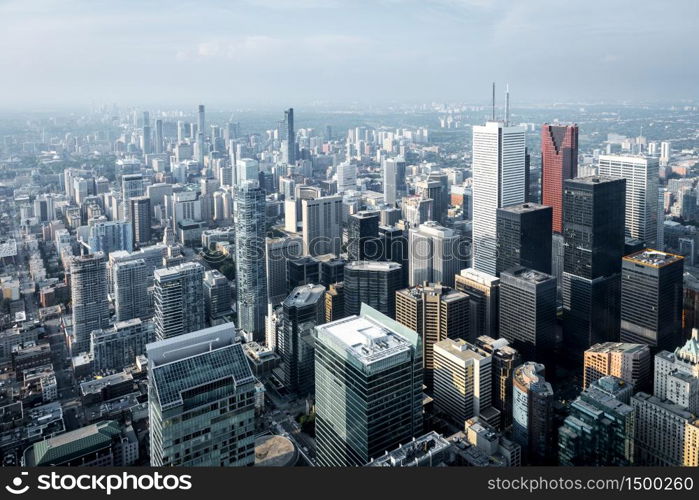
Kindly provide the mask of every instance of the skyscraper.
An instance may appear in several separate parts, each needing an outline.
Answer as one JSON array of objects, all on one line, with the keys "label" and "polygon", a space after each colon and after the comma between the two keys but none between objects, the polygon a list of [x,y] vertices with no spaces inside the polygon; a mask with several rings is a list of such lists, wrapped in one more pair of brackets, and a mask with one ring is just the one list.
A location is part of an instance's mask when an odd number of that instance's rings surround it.
[{"label": "skyscraper", "polygon": [[452,230],[444,227],[433,221],[429,221],[409,230],[409,285],[413,286],[426,282],[440,283],[449,286],[453,286],[455,277],[463,265],[460,252],[460,237]]},{"label": "skyscraper", "polygon": [[341,251],[342,217],[342,196],[326,196],[313,199],[302,199],[302,219],[304,254],[313,256],[331,253],[339,255]]},{"label": "skyscraper", "polygon": [[198,119],[196,140],[197,150],[197,160],[200,166],[200,168],[204,166],[204,153],[205,125],[205,105],[198,105]]},{"label": "skyscraper", "polygon": [[116,321],[120,322],[138,318],[144,319],[152,314],[148,293],[148,286],[153,276],[151,271],[143,258],[129,261],[116,261],[112,267]]},{"label": "skyscraper", "polygon": [[552,230],[560,234],[563,230],[563,189],[565,180],[577,177],[578,157],[578,128],[577,124],[569,125],[559,125],[543,124],[541,130],[541,175],[542,205],[552,206]]},{"label": "skyscraper", "polygon": [[121,177],[122,191],[122,199],[123,209],[122,218],[126,220],[130,220],[130,205],[129,200],[132,198],[143,196],[145,193],[143,178],[143,174],[126,174]]},{"label": "skyscraper", "polygon": [[235,342],[235,330],[231,322],[221,325],[153,343],[147,346],[149,399],[150,466],[245,466],[254,464],[255,416],[254,398],[256,380],[252,373],[247,359],[240,344]]},{"label": "skyscraper", "polygon": [[265,243],[266,247],[265,258],[265,262],[267,282],[267,298],[268,302],[275,306],[279,305],[287,295],[287,262],[291,259],[299,258],[303,252],[303,241],[301,237],[292,235],[276,238],[266,238]]},{"label": "skyscraper", "polygon": [[650,386],[651,358],[650,350],[647,345],[615,342],[609,342],[593,345],[584,352],[583,388],[587,388],[595,381],[605,376],[613,376],[623,380],[634,386],[636,390],[644,390]]},{"label": "skyscraper", "polygon": [[432,217],[434,221],[443,226],[447,224],[447,219],[449,204],[449,194],[448,179],[445,174],[431,173],[426,180],[417,182],[415,186],[416,192],[423,200],[432,199]]},{"label": "skyscraper", "polygon": [[152,131],[150,125],[150,119],[148,111],[143,111],[143,117],[142,132],[143,130],[142,139],[142,150],[144,154],[152,153]]},{"label": "skyscraper", "polygon": [[529,203],[523,203],[497,209],[497,266],[496,270],[498,274],[507,269],[516,266],[524,266],[543,273],[551,274],[552,254],[552,233],[551,229],[552,207]]},{"label": "skyscraper", "polygon": [[346,263],[344,274],[344,311],[347,316],[359,314],[362,304],[366,304],[391,318],[395,317],[395,302],[396,291],[402,288],[402,271],[400,265],[392,262],[360,261]]},{"label": "skyscraper", "polygon": [[216,270],[205,271],[203,282],[203,287],[207,319],[211,322],[217,318],[231,313],[232,294],[229,280],[220,272]]},{"label": "skyscraper", "polygon": [[265,194],[257,181],[247,181],[236,187],[234,205],[234,219],[236,226],[236,269],[238,328],[242,330],[248,340],[264,341],[264,322],[267,300],[267,285],[265,271],[266,201]]},{"label": "skyscraper", "polygon": [[654,348],[673,350],[679,343],[682,330],[682,311],[684,258],[677,255],[647,249],[624,257],[622,265],[621,290],[621,342],[646,344]]},{"label": "skyscraper", "polygon": [[316,440],[317,462],[319,466],[363,466],[372,459],[422,433],[422,377],[421,340],[417,334],[364,304],[359,316],[352,316],[316,327],[315,373],[316,387]]},{"label": "skyscraper", "polygon": [[337,186],[337,193],[340,194],[352,190],[356,190],[357,186],[357,166],[347,161],[339,163],[336,168]]},{"label": "skyscraper", "polygon": [[470,341],[482,335],[486,335],[494,338],[498,338],[498,312],[500,279],[472,268],[462,269],[455,279],[455,288],[469,296],[470,304],[470,311],[469,315],[470,321]]},{"label": "skyscraper", "polygon": [[432,387],[434,364],[433,347],[436,343],[446,339],[469,338],[469,300],[467,295],[463,293],[442,285],[426,283],[415,287],[396,291],[396,320],[419,334],[423,340],[424,381],[428,388]]},{"label": "skyscraper", "polygon": [[493,407],[500,412],[500,428],[504,429],[512,425],[513,387],[513,377],[515,369],[522,363],[522,358],[519,352],[510,346],[506,339],[495,339],[484,335],[476,338],[474,345],[487,352],[492,356],[492,384],[492,394],[491,399]]},{"label": "skyscraper", "polygon": [[473,151],[472,160],[473,182],[473,268],[491,275],[496,275],[496,252],[497,209],[505,206],[525,202],[525,128],[516,126],[507,126],[503,123],[493,121],[481,126],[473,126]]},{"label": "skyscraper", "polygon": [[528,458],[528,463],[534,465],[551,464],[554,456],[553,401],[553,391],[550,383],[546,382],[544,375],[544,365],[532,362],[526,362],[515,369],[513,380],[513,438],[522,448],[522,454]]},{"label": "skyscraper", "polygon": [[405,182],[405,173],[406,163],[403,157],[396,157],[394,158],[387,158],[383,160],[383,179],[384,201],[391,206],[395,206],[396,202],[408,193]]},{"label": "skyscraper", "polygon": [[88,351],[90,346],[90,335],[93,330],[106,328],[109,322],[109,309],[106,264],[106,260],[103,252],[71,258],[70,269],[73,331],[71,349],[74,354]]},{"label": "skyscraper", "polygon": [[566,346],[566,353],[576,360],[582,359],[582,353],[593,344],[618,340],[621,259],[624,251],[624,233],[625,179],[595,176],[565,180],[564,188],[563,212],[564,250],[563,282],[562,286],[563,300],[564,342]]},{"label": "skyscraper", "polygon": [[205,304],[203,290],[204,267],[200,264],[195,262],[189,262],[169,268],[156,270],[154,274],[154,305],[155,313],[154,317],[156,340],[162,340],[203,329],[205,326]]},{"label": "skyscraper", "polygon": [[373,211],[361,211],[349,216],[348,225],[348,239],[347,248],[349,261],[366,260],[377,260],[380,254],[378,242],[377,241],[379,233],[379,212]]},{"label": "skyscraper", "polygon": [[286,163],[289,165],[294,165],[296,161],[296,136],[294,126],[294,112],[293,108],[290,108],[285,111],[285,127],[287,146],[287,154]]},{"label": "skyscraper", "polygon": [[163,122],[161,119],[157,119],[155,123],[155,148],[154,150],[156,154],[162,154],[165,150],[164,140],[163,133]]},{"label": "skyscraper", "polygon": [[151,201],[149,197],[145,196],[140,196],[129,199],[130,209],[130,219],[132,227],[133,241],[139,247],[148,244],[151,239]]},{"label": "skyscraper", "polygon": [[325,323],[325,311],[324,307],[325,289],[322,285],[310,284],[296,287],[282,303],[282,325],[277,348],[283,362],[284,384],[291,391],[303,397],[313,395],[315,382],[314,373],[314,346],[313,331],[314,327]]},{"label": "skyscraper", "polygon": [[647,156],[601,155],[598,160],[598,174],[618,178],[626,178],[625,232],[626,236],[643,241],[646,247],[656,248],[658,227],[658,195],[659,167],[658,158]]}]

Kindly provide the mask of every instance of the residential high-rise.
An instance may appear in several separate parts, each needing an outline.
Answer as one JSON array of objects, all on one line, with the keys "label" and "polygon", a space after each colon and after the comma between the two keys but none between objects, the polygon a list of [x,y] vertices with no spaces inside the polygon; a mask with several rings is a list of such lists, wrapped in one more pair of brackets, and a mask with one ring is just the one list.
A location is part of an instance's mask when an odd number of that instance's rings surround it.
[{"label": "residential high-rise", "polygon": [[442,285],[425,283],[411,288],[396,291],[395,320],[415,331],[421,336],[423,343],[424,381],[428,388],[432,387],[434,364],[433,347],[436,343],[446,339],[469,339],[469,299],[466,294]]},{"label": "residential high-rise", "polygon": [[205,125],[205,105],[198,105],[198,119],[196,140],[197,150],[197,160],[200,166],[200,168],[204,166],[204,155]]},{"label": "residential high-rise", "polygon": [[621,285],[621,341],[646,344],[654,348],[672,351],[681,342],[682,324],[683,284],[684,258],[677,255],[647,249],[623,257]]},{"label": "residential high-rise", "polygon": [[344,274],[344,311],[347,316],[359,314],[362,304],[366,304],[374,308],[392,318],[395,318],[395,309],[396,291],[402,288],[402,270],[400,265],[392,262],[360,261],[346,263]]},{"label": "residential high-rise", "polygon": [[203,329],[205,325],[205,305],[203,287],[204,268],[201,264],[194,262],[188,262],[169,268],[156,270],[154,274],[154,316],[156,340],[162,340]]},{"label": "residential high-rise", "polygon": [[500,279],[472,268],[461,270],[459,274],[455,276],[455,288],[469,296],[470,304],[470,329],[471,340],[482,335],[498,338],[498,311]]},{"label": "residential high-rise", "polygon": [[274,306],[279,305],[287,295],[287,262],[291,259],[299,258],[303,253],[303,245],[301,237],[292,235],[276,238],[266,238],[265,243],[266,247],[265,258],[265,264],[267,280],[267,301]]},{"label": "residential high-rise", "polygon": [[491,406],[492,378],[492,357],[486,352],[462,339],[445,339],[434,344],[434,385],[433,398],[437,411],[444,414],[459,427],[467,420],[474,417],[480,417],[490,421],[493,417],[488,413],[494,413]]},{"label": "residential high-rise", "polygon": [[157,119],[155,123],[155,145],[154,152],[157,154],[161,154],[165,151],[165,147],[163,133],[163,122],[161,119]]},{"label": "residential high-rise", "polygon": [[660,145],[661,147],[660,152],[660,156],[659,160],[660,162],[660,166],[664,167],[668,165],[671,158],[671,142],[667,141],[663,141]]},{"label": "residential high-rise", "polygon": [[220,272],[216,270],[205,271],[203,279],[203,286],[206,314],[208,321],[212,321],[220,317],[231,313],[232,294],[229,280]]},{"label": "residential high-rise", "polygon": [[492,121],[480,126],[473,126],[473,149],[472,160],[473,182],[473,267],[478,270],[496,276],[496,266],[497,252],[496,247],[497,209],[505,206],[525,202],[525,167],[525,128],[517,126],[508,126],[501,122]]},{"label": "residential high-rise", "polygon": [[506,339],[495,339],[485,335],[477,337],[474,344],[492,356],[492,384],[492,394],[491,398],[492,406],[500,413],[500,428],[504,429],[512,425],[513,387],[513,377],[514,371],[522,362],[522,358],[519,352],[510,346]]},{"label": "residential high-rise", "polygon": [[565,180],[563,205],[564,259],[562,291],[563,299],[563,338],[567,355],[574,360],[581,360],[583,352],[593,344],[618,340],[621,260],[624,252],[624,234],[625,180],[599,176],[591,176]]},{"label": "residential high-rise", "polygon": [[380,213],[376,211],[361,211],[349,216],[348,223],[348,238],[347,249],[349,261],[368,260],[378,260],[381,253],[378,241],[379,233],[379,221]]},{"label": "residential high-rise", "polygon": [[608,342],[594,345],[584,352],[583,388],[589,387],[592,383],[605,376],[613,376],[623,380],[632,385],[637,390],[644,390],[650,387],[651,353],[648,345],[613,342]]},{"label": "residential high-rise", "polygon": [[135,364],[136,357],[146,353],[146,345],[154,340],[154,326],[152,321],[142,321],[137,318],[124,321],[118,321],[108,328],[95,330],[91,334],[91,352],[93,356],[93,368],[94,372],[109,371],[120,371],[129,366]]},{"label": "residential high-rise", "polygon": [[520,266],[503,271],[500,276],[499,299],[499,336],[508,340],[522,355],[525,360],[534,360],[547,363],[552,368],[555,360],[556,294],[556,280],[550,275]]},{"label": "residential high-rise", "polygon": [[255,457],[255,378],[240,343],[235,343],[235,328],[232,322],[163,340],[147,345],[149,401],[150,466],[244,466],[253,464]]},{"label": "residential high-rise", "polygon": [[331,253],[339,255],[341,251],[342,217],[342,196],[325,196],[312,199],[302,199],[302,219],[304,254],[313,256]]},{"label": "residential high-rise", "polygon": [[153,314],[148,294],[148,286],[153,276],[152,272],[144,259],[126,261],[116,261],[112,266],[112,271],[114,294],[115,317],[116,321],[121,322],[137,318],[145,318]]},{"label": "residential high-rise", "polygon": [[416,333],[364,304],[359,316],[353,316],[319,326],[315,329],[316,440],[317,464],[321,466],[362,466],[385,452],[422,434],[422,377],[421,340]]},{"label": "residential high-rise", "polygon": [[243,331],[248,340],[264,341],[264,320],[266,312],[267,296],[267,286],[265,270],[266,204],[265,192],[261,189],[257,181],[244,181],[236,187],[234,205],[234,219],[236,227],[236,272],[238,328]]},{"label": "residential high-rise", "polygon": [[134,244],[139,247],[146,245],[151,241],[151,201],[149,197],[145,196],[138,197],[134,197],[129,200],[130,207],[129,211],[132,228],[133,240]]},{"label": "residential high-rise", "polygon": [[90,346],[90,335],[93,330],[107,328],[109,321],[109,309],[106,264],[106,260],[103,252],[72,258],[70,264],[70,270],[73,332],[72,337],[71,351],[76,354],[88,351]]},{"label": "residential high-rise", "polygon": [[294,165],[296,161],[296,136],[294,126],[294,112],[293,108],[290,108],[285,111],[285,127],[287,146],[287,154],[286,163],[289,165]]},{"label": "residential high-rise", "polygon": [[124,250],[130,252],[133,250],[133,237],[132,226],[130,222],[125,220],[117,220],[109,221],[103,216],[98,219],[93,219],[88,222],[89,231],[87,245],[91,253],[101,252],[107,255],[114,251]]},{"label": "residential high-rise", "polygon": [[291,391],[303,397],[313,395],[315,382],[314,371],[314,344],[313,331],[314,327],[325,323],[325,286],[310,284],[296,287],[282,303],[281,332],[279,336],[277,348],[283,362],[284,384]]},{"label": "residential high-rise", "polygon": [[563,233],[563,192],[565,180],[577,177],[578,157],[578,128],[577,124],[569,125],[554,125],[544,123],[541,129],[541,190],[542,194],[541,203],[552,208],[552,230],[557,233]]},{"label": "residential high-rise", "polygon": [[532,362],[526,362],[515,369],[513,380],[513,438],[522,448],[523,456],[528,457],[528,463],[534,465],[552,464],[554,455],[553,391],[550,383],[546,382],[544,375],[544,365]]},{"label": "residential high-rise", "polygon": [[455,276],[462,267],[463,263],[460,252],[460,237],[452,230],[444,227],[433,221],[429,221],[416,228],[409,229],[409,250],[408,254],[409,266],[409,285],[414,286],[426,282],[440,283],[449,286],[454,286]]},{"label": "residential high-rise", "polygon": [[523,203],[497,209],[497,227],[496,231],[497,243],[497,265],[496,270],[498,274],[509,268],[517,266],[527,267],[546,274],[551,274],[552,256],[552,233],[551,228],[552,208],[534,203]]},{"label": "residential high-rise", "polygon": [[404,158],[399,156],[394,158],[387,158],[383,160],[383,179],[384,199],[385,203],[394,206],[401,198],[407,194],[407,189],[405,181],[406,170],[406,163]]},{"label": "residential high-rise", "polygon": [[659,169],[658,158],[649,156],[601,155],[598,160],[597,174],[618,178],[626,178],[625,233],[627,237],[639,239],[649,248],[657,248],[658,217]]},{"label": "residential high-rise", "polygon": [[123,207],[122,218],[126,220],[130,220],[130,206],[129,201],[131,198],[143,196],[145,193],[144,183],[142,174],[126,174],[121,177],[122,191],[122,201]]}]

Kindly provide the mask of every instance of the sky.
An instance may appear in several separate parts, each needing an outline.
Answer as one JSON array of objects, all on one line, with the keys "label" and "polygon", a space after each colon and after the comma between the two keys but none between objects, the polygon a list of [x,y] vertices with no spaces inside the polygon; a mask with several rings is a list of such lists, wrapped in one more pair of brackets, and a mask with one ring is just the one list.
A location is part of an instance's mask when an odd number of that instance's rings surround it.
[{"label": "sky", "polygon": [[316,103],[376,103],[449,102],[488,103],[491,81],[497,82],[501,93],[509,83],[513,102],[539,104],[565,102],[673,102],[699,99],[699,1],[693,0],[654,1],[634,0],[198,0],[0,0],[0,107],[114,103],[140,105],[193,105],[201,102],[217,105],[300,105]]}]

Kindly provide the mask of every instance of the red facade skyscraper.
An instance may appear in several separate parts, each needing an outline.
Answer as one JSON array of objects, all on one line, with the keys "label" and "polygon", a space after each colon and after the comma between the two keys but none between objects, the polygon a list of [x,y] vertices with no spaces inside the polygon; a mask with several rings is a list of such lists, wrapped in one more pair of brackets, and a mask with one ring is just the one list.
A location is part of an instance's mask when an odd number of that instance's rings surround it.
[{"label": "red facade skyscraper", "polygon": [[577,124],[569,125],[557,125],[543,124],[541,131],[541,144],[542,166],[541,182],[542,186],[542,204],[553,207],[552,228],[554,232],[562,233],[563,203],[563,185],[565,180],[577,177],[578,155],[578,128]]}]

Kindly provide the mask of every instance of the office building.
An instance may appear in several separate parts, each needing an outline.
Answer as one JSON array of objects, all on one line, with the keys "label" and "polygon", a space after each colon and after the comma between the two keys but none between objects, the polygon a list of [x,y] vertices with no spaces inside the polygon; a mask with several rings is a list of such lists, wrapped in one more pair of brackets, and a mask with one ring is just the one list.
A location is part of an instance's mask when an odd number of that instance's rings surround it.
[{"label": "office building", "polygon": [[577,124],[569,125],[554,125],[545,123],[541,127],[541,204],[552,208],[552,230],[557,233],[563,233],[563,198],[564,180],[578,177],[578,128]]},{"label": "office building", "polygon": [[477,337],[474,344],[491,356],[492,360],[491,404],[499,412],[500,422],[499,428],[503,429],[508,428],[512,423],[513,389],[513,377],[514,371],[522,362],[522,358],[519,352],[510,346],[508,341],[502,338],[496,339],[484,335]]},{"label": "office building", "polygon": [[469,339],[469,300],[466,294],[442,285],[426,283],[415,287],[396,291],[395,317],[396,321],[406,326],[420,335],[423,341],[424,381],[428,388],[432,388],[432,378],[434,367],[433,347],[436,343],[446,339]]},{"label": "office building", "polygon": [[205,305],[203,287],[204,268],[200,263],[189,262],[169,268],[156,270],[154,274],[154,318],[156,339],[161,340],[203,329],[205,325]]},{"label": "office building", "polygon": [[265,264],[267,280],[267,301],[274,306],[280,305],[287,295],[287,262],[291,259],[296,259],[302,256],[303,250],[302,237],[292,235],[276,238],[265,238],[266,249],[265,256]]},{"label": "office building", "polygon": [[682,324],[684,258],[673,254],[647,249],[624,257],[622,264],[621,291],[621,342],[646,344],[652,347],[671,351],[681,342]]},{"label": "office building", "polygon": [[472,268],[462,270],[455,277],[455,289],[468,295],[470,302],[470,311],[469,315],[470,321],[470,341],[483,334],[494,338],[498,338],[498,311],[500,279]]},{"label": "office building", "polygon": [[657,157],[643,156],[603,155],[598,157],[597,172],[600,175],[626,179],[625,232],[626,236],[643,241],[646,247],[656,248],[657,241],[658,223],[659,164]]},{"label": "office building", "polygon": [[289,165],[294,165],[296,161],[296,138],[294,126],[294,112],[293,108],[290,108],[285,111],[285,116],[284,121],[286,136],[285,138],[287,143],[286,148],[286,163]]},{"label": "office building", "polygon": [[287,260],[286,288],[289,292],[299,286],[307,284],[316,284],[320,282],[320,269],[318,259],[308,256]]},{"label": "office building", "polygon": [[605,376],[613,376],[625,381],[630,384],[638,390],[644,390],[650,387],[651,359],[651,353],[648,345],[614,342],[608,342],[593,345],[584,352],[583,388],[587,388],[596,381]]},{"label": "office building", "polygon": [[106,265],[106,260],[103,252],[79,257],[73,257],[70,262],[70,273],[73,329],[71,349],[73,355],[88,351],[90,346],[90,333],[94,330],[104,328],[108,325],[110,315],[109,310]]},{"label": "office building", "polygon": [[381,253],[378,241],[379,233],[379,212],[373,211],[362,211],[349,215],[348,226],[348,238],[347,249],[349,261],[370,260],[378,260]]},{"label": "office building", "polygon": [[496,270],[498,274],[507,269],[518,266],[526,267],[547,274],[551,274],[552,256],[552,232],[551,228],[552,212],[552,207],[529,203],[523,203],[497,209],[497,265]]},{"label": "office building", "polygon": [[552,369],[555,357],[556,299],[556,281],[552,276],[525,267],[515,267],[502,272],[500,276],[499,298],[499,336],[508,340],[514,348],[518,350],[525,360],[532,360],[549,363]]},{"label": "office building", "polygon": [[555,453],[553,439],[554,435],[553,422],[553,391],[551,385],[544,378],[545,366],[532,362],[526,362],[515,369],[513,380],[513,438],[522,448],[522,453],[527,459],[527,463],[533,465],[552,464]]},{"label": "office building", "polygon": [[336,168],[337,186],[337,193],[340,194],[357,189],[357,166],[347,161],[338,164]]},{"label": "office building", "polygon": [[404,158],[399,156],[394,158],[387,158],[383,160],[383,178],[384,202],[394,207],[399,200],[408,193],[405,181],[406,171],[406,163]]},{"label": "office building", "polygon": [[525,128],[517,126],[508,126],[501,122],[492,121],[480,126],[473,126],[473,146],[472,161],[473,183],[473,268],[491,275],[496,275],[497,249],[496,251],[497,209],[506,206],[525,202],[525,179],[526,175],[525,154]]},{"label": "office building", "polygon": [[232,294],[229,280],[220,272],[216,270],[205,271],[203,282],[203,287],[205,304],[206,316],[209,322],[226,315],[231,314]]},{"label": "office building", "polygon": [[422,434],[422,366],[420,338],[417,334],[364,304],[359,316],[352,316],[316,327],[315,367],[316,403],[316,461],[319,466],[362,466],[389,450]]},{"label": "office building", "polygon": [[116,321],[120,322],[136,318],[145,318],[153,315],[152,306],[148,292],[149,283],[153,278],[153,272],[143,259],[116,261],[111,265],[111,271],[113,282],[113,292]]},{"label": "office building", "polygon": [[395,317],[395,300],[396,291],[402,288],[402,270],[400,265],[393,262],[358,261],[347,263],[344,270],[344,312],[347,316],[359,314],[362,304],[366,304],[374,308],[392,318]]},{"label": "office building", "polygon": [[154,341],[154,325],[152,321],[143,321],[136,318],[125,321],[118,321],[113,325],[104,329],[94,330],[91,334],[91,351],[93,358],[93,368],[94,372],[111,371],[121,371],[130,366],[134,365],[138,356],[145,355],[147,344]]},{"label": "office building", "polygon": [[331,253],[339,256],[341,251],[342,217],[342,196],[326,196],[313,199],[305,199],[301,200],[302,210],[302,219],[304,254],[313,256]]},{"label": "office building", "polygon": [[418,181],[415,186],[416,193],[424,200],[432,199],[432,220],[443,226],[447,225],[447,219],[450,199],[449,192],[448,178],[446,174],[434,173],[429,174],[428,179],[422,181]]},{"label": "office building", "polygon": [[146,196],[133,197],[129,200],[130,208],[130,220],[132,228],[133,240],[134,244],[139,247],[146,245],[151,241],[151,200]]},{"label": "office building", "polygon": [[452,230],[439,225],[433,221],[429,221],[416,228],[409,229],[409,250],[408,254],[409,268],[409,285],[414,286],[426,282],[440,283],[447,286],[454,286],[455,276],[462,267],[463,262],[461,258],[460,247],[460,237]]},{"label": "office building", "polygon": [[147,345],[149,401],[150,466],[245,466],[254,464],[255,418],[255,379],[241,345],[235,342],[235,330],[232,322],[160,341]]},{"label": "office building", "polygon": [[338,283],[330,284],[327,291],[325,293],[325,322],[331,322],[346,317],[345,310],[344,283]]}]

